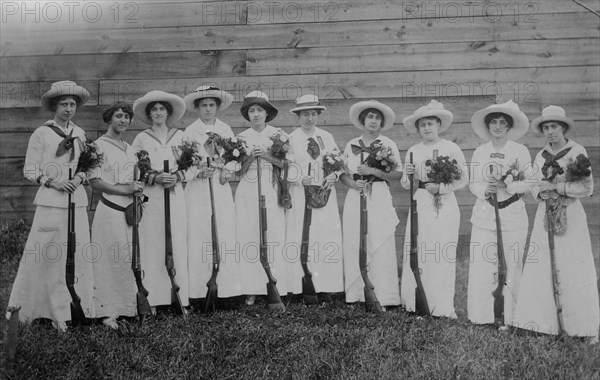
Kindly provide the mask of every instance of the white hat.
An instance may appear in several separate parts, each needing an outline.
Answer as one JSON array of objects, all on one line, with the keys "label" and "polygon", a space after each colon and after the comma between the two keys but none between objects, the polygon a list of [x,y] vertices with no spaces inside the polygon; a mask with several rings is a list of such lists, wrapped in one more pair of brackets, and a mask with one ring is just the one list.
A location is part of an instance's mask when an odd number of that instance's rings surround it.
[{"label": "white hat", "polygon": [[136,99],[133,105],[134,116],[146,124],[152,124],[152,120],[146,113],[146,107],[153,102],[160,102],[169,103],[173,109],[173,112],[167,118],[167,123],[177,122],[183,115],[185,111],[185,104],[182,98],[177,95],[158,90],[148,92],[143,97]]},{"label": "white hat", "polygon": [[327,108],[321,105],[317,96],[313,94],[309,94],[298,97],[296,100],[296,107],[290,110],[291,113],[295,113],[304,110],[326,110]]},{"label": "white hat", "polygon": [[349,114],[349,118],[353,125],[359,129],[364,131],[365,127],[364,124],[359,121],[359,116],[363,111],[367,109],[372,108],[379,110],[383,114],[384,120],[384,124],[380,130],[384,131],[392,128],[396,117],[394,111],[388,106],[375,100],[370,100],[368,101],[363,101],[356,103],[350,107]]},{"label": "white hat", "polygon": [[89,92],[84,88],[78,85],[72,81],[60,81],[52,84],[50,89],[41,97],[40,103],[43,108],[48,111],[52,111],[49,104],[50,100],[57,97],[68,95],[72,95],[77,97],[80,99],[81,105],[85,104],[90,98]]},{"label": "white hat", "polygon": [[231,105],[233,101],[233,96],[229,93],[214,86],[203,85],[199,87],[193,92],[185,96],[183,99],[187,109],[192,111],[195,107],[194,102],[196,99],[213,98],[218,98],[221,102],[217,110],[218,111],[223,111]]},{"label": "white hat", "polygon": [[252,91],[245,96],[241,106],[240,111],[243,116],[246,120],[250,121],[248,115],[248,109],[253,105],[258,105],[265,109],[267,113],[266,122],[273,120],[277,115],[278,111],[269,101],[268,96],[264,93],[260,91]]},{"label": "white hat", "polygon": [[432,99],[428,104],[419,108],[411,115],[404,118],[403,123],[406,129],[410,132],[419,132],[415,122],[424,117],[437,117],[442,121],[438,131],[440,133],[448,129],[453,119],[453,114],[449,111],[445,109],[442,103]]},{"label": "white hat", "polygon": [[488,127],[485,123],[485,117],[492,113],[502,113],[510,116],[513,120],[513,125],[506,134],[507,138],[514,141],[519,139],[525,135],[529,127],[529,121],[527,117],[519,108],[518,104],[510,100],[501,104],[494,104],[489,106],[474,113],[471,119],[471,125],[473,129],[479,137],[486,141],[490,141],[492,137]]},{"label": "white hat", "polygon": [[574,124],[573,119],[567,118],[564,108],[557,106],[552,105],[545,107],[542,111],[542,115],[534,119],[531,123],[531,127],[538,133],[543,134],[543,132],[541,128],[541,124],[547,121],[559,121],[563,122],[567,124],[568,128],[571,128]]}]

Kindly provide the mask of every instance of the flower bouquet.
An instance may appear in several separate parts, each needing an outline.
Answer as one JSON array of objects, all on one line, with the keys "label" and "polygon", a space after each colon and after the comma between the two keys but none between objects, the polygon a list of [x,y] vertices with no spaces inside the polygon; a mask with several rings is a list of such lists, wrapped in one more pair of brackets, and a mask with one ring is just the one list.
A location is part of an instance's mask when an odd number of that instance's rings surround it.
[{"label": "flower bouquet", "polygon": [[83,144],[83,148],[79,157],[77,167],[75,173],[79,173],[81,172],[87,174],[91,171],[98,168],[103,164],[104,160],[104,155],[99,149],[98,145],[92,142],[87,142]]},{"label": "flower bouquet", "polygon": [[179,156],[177,160],[178,170],[184,171],[188,169],[193,166],[199,166],[201,159],[199,153],[200,149],[200,145],[198,142],[191,140],[184,140],[178,148],[180,152]]},{"label": "flower bouquet", "polygon": [[238,171],[241,163],[248,155],[248,148],[244,140],[238,137],[227,138],[213,132],[207,132],[209,139],[207,140],[207,144],[214,144],[222,150],[221,157],[224,161],[224,166],[230,171]]},{"label": "flower bouquet", "polygon": [[150,159],[149,154],[146,150],[141,150],[136,153],[137,160],[137,164],[139,171],[139,181],[145,181],[147,176],[153,172]]},{"label": "flower bouquet", "polygon": [[323,153],[323,165],[324,177],[328,176],[332,173],[340,171],[346,171],[346,163],[344,157],[340,151],[336,149]]},{"label": "flower bouquet", "polygon": [[588,157],[583,154],[579,154],[575,159],[570,159],[567,165],[566,170],[565,176],[567,182],[575,182],[585,180],[589,178],[591,174],[591,163]]},{"label": "flower bouquet", "polygon": [[365,163],[367,166],[379,169],[387,173],[393,171],[398,165],[398,160],[394,157],[392,148],[386,146],[379,141],[376,141],[370,145],[370,155],[366,158]]},{"label": "flower bouquet", "polygon": [[[446,185],[461,179],[462,171],[458,163],[455,159],[452,159],[448,156],[439,156],[432,160],[427,160],[425,163],[427,176],[430,182],[437,184],[446,184]],[[434,206],[439,216],[440,207],[442,207],[441,196],[438,191],[434,196]]]},{"label": "flower bouquet", "polygon": [[285,159],[287,154],[290,150],[290,146],[289,135],[280,128],[278,128],[276,132],[270,136],[271,144],[269,149],[271,154],[275,157],[281,159]]}]

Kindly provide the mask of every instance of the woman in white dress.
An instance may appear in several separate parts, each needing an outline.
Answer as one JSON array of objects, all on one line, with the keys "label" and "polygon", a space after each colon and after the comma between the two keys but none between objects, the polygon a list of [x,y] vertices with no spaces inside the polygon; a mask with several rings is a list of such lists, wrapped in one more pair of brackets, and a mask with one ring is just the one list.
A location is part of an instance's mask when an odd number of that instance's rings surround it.
[{"label": "woman in white dress", "polygon": [[[207,291],[206,285],[212,274],[213,254],[212,250],[211,203],[208,178],[213,178],[213,182],[220,258],[220,265],[217,277],[218,297],[223,298],[241,295],[240,277],[235,254],[236,244],[235,207],[229,181],[231,174],[223,165],[222,159],[215,159],[214,154],[218,154],[218,148],[209,147],[210,155],[204,146],[209,136],[206,132],[213,132],[224,138],[232,138],[234,135],[229,125],[217,118],[217,113],[223,111],[230,106],[233,100],[232,95],[215,87],[202,86],[183,98],[187,110],[196,112],[200,117],[185,129],[185,138],[199,143],[202,162],[200,168],[190,168],[185,192],[188,220],[188,253],[189,297],[193,299],[205,298]],[[211,168],[206,167],[206,159],[211,156]]]},{"label": "woman in white dress", "polygon": [[133,194],[142,191],[144,185],[138,181],[133,181],[136,158],[134,149],[122,139],[124,133],[130,125],[133,115],[133,111],[129,103],[117,102],[107,108],[102,115],[108,126],[107,132],[95,141],[104,156],[104,162],[102,168],[93,172],[90,180],[91,188],[103,192],[96,209],[92,226],[92,243],[100,253],[93,259],[94,280],[93,318],[103,318],[103,323],[113,329],[118,329],[117,318],[121,316],[135,316],[137,312],[136,303],[136,287],[131,266],[132,240],[132,227],[126,223],[124,208],[133,202]]},{"label": "woman in white dress", "polygon": [[[453,117],[452,113],[444,108],[442,103],[433,100],[428,104],[421,107],[402,121],[405,127],[410,133],[418,133],[423,141],[409,148],[405,161],[405,169],[401,184],[406,189],[410,189],[409,175],[414,173],[414,180],[419,182],[413,198],[417,201],[418,221],[418,263],[425,293],[431,315],[440,317],[457,318],[454,307],[455,274],[456,256],[460,219],[460,210],[453,192],[466,186],[469,180],[464,156],[460,148],[453,142],[440,138],[439,134],[450,127]],[[402,303],[408,311],[415,311],[415,294],[416,282],[409,265],[411,240],[410,214],[406,226],[401,286]],[[446,156],[457,161],[461,171],[460,179],[448,184],[438,184],[428,181],[425,162],[440,156]],[[440,208],[436,208],[436,196],[441,204]],[[409,158],[413,153],[413,164],[409,164]]]},{"label": "woman in white dress", "polygon": [[[388,182],[401,180],[401,162],[399,152],[395,142],[380,133],[392,128],[395,120],[395,114],[391,108],[377,101],[372,100],[355,103],[350,109],[349,114],[350,120],[355,127],[362,131],[362,135],[349,141],[344,151],[347,162],[348,172],[341,175],[340,180],[349,188],[345,199],[343,215],[343,242],[346,303],[365,302],[364,285],[359,266],[360,222],[360,193],[366,191],[368,215],[367,228],[367,265],[369,279],[374,287],[376,297],[382,307],[400,305],[400,299],[395,240],[395,230],[399,220],[393,205]],[[387,172],[378,168],[369,166],[364,162],[378,143],[390,149],[393,160],[397,163],[397,167]]]},{"label": "woman in white dress", "polygon": [[[179,286],[179,295],[183,307],[188,306],[187,223],[187,213],[182,183],[186,174],[178,170],[177,159],[184,136],[182,131],[168,126],[181,118],[185,111],[185,104],[179,96],[161,91],[151,91],[135,101],[133,106],[134,116],[151,127],[136,135],[132,145],[136,152],[143,150],[148,152],[153,172],[146,176],[144,192],[149,199],[144,208],[144,214],[139,226],[141,266],[145,273],[144,284],[149,293],[148,300],[154,312],[155,306],[172,304],[171,284],[165,265],[165,232],[164,189],[170,189],[170,217],[173,255],[176,281]],[[163,160],[169,160],[169,173],[164,172]]]},{"label": "woman in white dress", "polygon": [[93,285],[90,243],[89,224],[86,209],[88,199],[82,184],[87,178],[87,173],[79,172],[70,181],[69,168],[75,173],[80,153],[86,139],[85,132],[71,121],[78,109],[89,100],[90,96],[87,90],[71,81],[60,81],[52,84],[51,89],[41,97],[41,105],[43,109],[54,114],[53,118],[35,130],[30,137],[25,158],[24,175],[30,181],[40,185],[34,201],[36,211],[8,304],[7,319],[13,311],[19,310],[19,320],[25,322],[40,318],[50,319],[56,329],[63,332],[67,330],[66,322],[71,320],[70,304],[71,300],[65,280],[68,209],[68,193],[72,194],[72,200],[75,204],[75,230],[77,238],[75,257],[75,291],[81,299],[81,305],[86,317],[90,317]]},{"label": "woman in white dress", "polygon": [[297,294],[302,293],[302,278],[304,274],[301,266],[300,255],[305,207],[305,186],[320,186],[324,182],[331,189],[327,203],[319,208],[313,208],[308,247],[308,268],[312,274],[312,280],[317,293],[332,293],[344,291],[343,274],[343,260],[341,224],[335,186],[341,173],[331,173],[326,177],[324,172],[323,157],[328,152],[339,151],[332,134],[316,126],[321,112],[327,108],[320,104],[317,95],[305,95],[296,99],[296,106],[289,111],[298,116],[300,126],[290,134],[291,145],[295,160],[290,171],[290,191],[293,207],[286,211],[286,243],[284,254],[290,267],[288,291]]},{"label": "woman in white dress", "polygon": [[[598,279],[593,256],[586,214],[579,198],[591,196],[593,191],[593,179],[590,166],[586,174],[575,175],[571,164],[587,159],[587,152],[583,147],[571,139],[567,139],[565,135],[568,130],[575,127],[574,121],[566,117],[563,107],[549,106],[542,110],[542,115],[532,121],[531,128],[546,137],[548,143],[536,156],[534,163],[537,170],[537,182],[532,191],[533,197],[540,201],[535,218],[530,243],[525,260],[514,321],[514,326],[547,334],[565,333],[570,336],[585,337],[591,345],[598,343],[600,320],[598,288],[597,283]],[[563,331],[559,331],[559,319],[555,302],[549,238],[547,230],[546,211],[547,201],[552,207],[554,252],[556,273],[558,282],[556,289],[562,309]]]},{"label": "woman in white dress", "polygon": [[284,210],[278,203],[276,184],[273,181],[273,166],[283,168],[283,160],[273,157],[269,151],[271,143],[271,136],[277,133],[277,128],[267,124],[276,117],[278,110],[270,103],[266,94],[259,91],[253,91],[245,96],[240,110],[243,117],[250,122],[251,127],[237,135],[246,142],[250,154],[242,164],[242,169],[236,174],[241,178],[235,193],[235,201],[237,221],[236,227],[240,268],[239,266],[243,294],[247,295],[246,304],[253,304],[257,295],[263,295],[267,294],[266,284],[268,279],[260,262],[259,249],[259,209],[257,171],[257,156],[261,164],[261,190],[266,202],[268,228],[267,233],[268,256],[271,271],[277,282],[277,289],[280,295],[286,295],[288,291],[287,280],[287,267],[283,255],[283,249],[285,242],[285,217]]},{"label": "woman in white dress", "polygon": [[[476,149],[471,160],[471,176],[470,190],[477,197],[471,219],[472,227],[470,243],[470,255],[468,290],[468,317],[471,322],[477,324],[491,324],[495,323],[508,325],[512,324],[521,273],[521,266],[528,230],[528,220],[525,204],[521,198],[530,191],[533,172],[528,148],[521,144],[514,142],[525,135],[529,126],[528,118],[512,100],[505,103],[492,105],[476,112],[471,119],[472,128],[485,143]],[[493,291],[498,287],[498,262],[496,220],[492,194],[496,194],[497,199],[506,273],[506,280],[503,286],[504,303],[503,308],[503,319],[495,320]]]}]

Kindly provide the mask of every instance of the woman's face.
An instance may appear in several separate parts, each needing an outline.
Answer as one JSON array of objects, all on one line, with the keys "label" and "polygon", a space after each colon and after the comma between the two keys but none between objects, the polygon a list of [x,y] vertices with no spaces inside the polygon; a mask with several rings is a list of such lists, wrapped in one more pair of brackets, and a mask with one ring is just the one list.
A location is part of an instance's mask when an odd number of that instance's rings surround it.
[{"label": "woman's face", "polygon": [[253,105],[249,107],[248,112],[248,117],[252,125],[257,126],[261,126],[265,124],[267,115],[267,111],[265,109],[258,105]]},{"label": "woman's face", "polygon": [[424,141],[436,141],[438,138],[438,132],[440,127],[440,123],[436,119],[430,118],[422,118],[418,120],[417,126],[419,133],[422,137]]},{"label": "woman's face", "polygon": [[564,133],[564,127],[559,123],[555,121],[549,121],[542,123],[541,127],[544,134],[549,144],[557,143],[565,140]]},{"label": "woman's face", "polygon": [[319,114],[317,110],[311,109],[313,110],[303,110],[299,112],[299,119],[300,127],[304,130],[309,131],[313,129],[316,125],[318,121]]},{"label": "woman's face", "polygon": [[488,128],[493,138],[500,138],[505,137],[509,129],[509,124],[507,120],[502,116],[498,117],[489,121]]},{"label": "woman's face", "polygon": [[123,109],[119,109],[114,112],[109,123],[109,129],[112,129],[115,133],[119,135],[126,131],[129,126],[131,122],[130,115],[122,110]]},{"label": "woman's face", "polygon": [[55,117],[56,118],[61,121],[66,122],[72,119],[75,114],[77,106],[76,100],[69,96],[61,97],[56,106]]},{"label": "woman's face", "polygon": [[216,101],[212,98],[205,98],[200,101],[198,105],[198,109],[200,113],[200,119],[205,123],[214,123],[216,117],[218,106]]},{"label": "woman's face", "polygon": [[382,118],[380,114],[375,112],[368,112],[368,113],[365,117],[364,121],[364,125],[367,131],[370,132],[378,132],[381,127],[382,122]]},{"label": "woman's face", "polygon": [[157,103],[153,105],[153,106],[150,110],[150,117],[153,123],[159,125],[166,124],[166,122],[168,115],[168,111],[166,107],[162,104],[161,103]]}]

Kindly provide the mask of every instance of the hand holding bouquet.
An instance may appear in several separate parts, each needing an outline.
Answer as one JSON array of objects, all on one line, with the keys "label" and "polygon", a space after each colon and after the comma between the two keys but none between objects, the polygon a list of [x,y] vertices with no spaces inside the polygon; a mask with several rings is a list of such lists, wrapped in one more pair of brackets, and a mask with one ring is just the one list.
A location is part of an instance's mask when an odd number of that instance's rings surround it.
[{"label": "hand holding bouquet", "polygon": [[[448,156],[439,156],[432,160],[427,160],[425,163],[427,176],[430,182],[437,184],[443,184],[448,185],[461,179],[462,171],[456,159],[452,159]],[[434,206],[438,215],[440,209],[442,206],[441,195],[438,193],[434,195]]]}]

